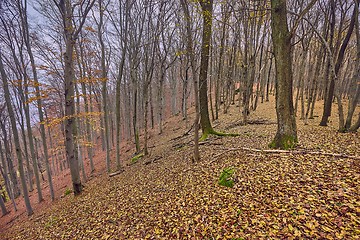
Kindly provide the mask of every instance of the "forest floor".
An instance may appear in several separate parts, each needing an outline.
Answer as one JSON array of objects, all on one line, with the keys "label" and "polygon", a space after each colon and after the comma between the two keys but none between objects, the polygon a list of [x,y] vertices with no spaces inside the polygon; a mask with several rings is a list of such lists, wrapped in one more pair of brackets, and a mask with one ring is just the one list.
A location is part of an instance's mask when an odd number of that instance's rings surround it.
[{"label": "forest floor", "polygon": [[[328,127],[318,127],[320,118],[310,119],[307,126],[297,118],[299,144],[296,149],[299,153],[271,153],[250,151],[243,148],[267,149],[276,131],[276,120],[273,97],[271,102],[259,104],[258,109],[250,115],[251,124],[242,126],[238,107],[231,106],[229,113],[220,115],[218,120],[213,123],[216,130],[227,132],[239,133],[238,137],[211,137],[200,145],[201,160],[197,163],[192,163],[193,147],[192,143],[193,133],[183,135],[190,129],[190,121],[186,124],[179,116],[169,119],[165,124],[163,134],[159,135],[154,131],[150,137],[150,155],[130,165],[131,151],[127,151],[122,157],[128,163],[124,172],[111,178],[99,166],[96,177],[92,177],[85,185],[84,191],[80,196],[64,195],[64,186],[60,197],[51,205],[48,200],[43,208],[35,208],[35,212],[29,219],[25,214],[7,223],[1,235],[0,239],[305,239],[360,239],[360,160],[306,152],[321,152],[356,156],[360,156],[360,133],[338,133],[336,107],[333,108],[333,113]],[[234,184],[233,189],[218,185],[219,177],[225,168],[232,168]],[[318,101],[315,115],[321,116],[322,103]],[[104,155],[99,153],[96,158],[96,162],[104,162]]]}]

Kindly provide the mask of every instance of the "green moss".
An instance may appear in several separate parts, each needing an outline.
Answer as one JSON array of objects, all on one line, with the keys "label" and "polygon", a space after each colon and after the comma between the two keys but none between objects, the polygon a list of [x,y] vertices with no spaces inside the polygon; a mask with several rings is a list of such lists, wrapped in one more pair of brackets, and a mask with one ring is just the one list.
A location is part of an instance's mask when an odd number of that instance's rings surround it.
[{"label": "green moss", "polygon": [[276,148],[276,144],[274,139],[271,143],[269,143],[268,147],[272,149],[275,149]]},{"label": "green moss", "polygon": [[285,136],[278,137],[276,136],[274,140],[268,145],[270,147],[268,148],[276,149],[280,149],[287,150],[295,148],[297,144],[297,139],[295,136],[287,135],[283,135]]},{"label": "green moss", "polygon": [[203,132],[202,136],[200,137],[199,142],[205,141],[208,137],[209,133],[207,132]]},{"label": "green moss", "polygon": [[66,196],[72,193],[73,191],[71,189],[67,188],[64,193],[65,197]]},{"label": "green moss", "polygon": [[234,137],[239,136],[239,134],[235,133],[228,133],[218,132],[212,129],[213,130],[203,132],[203,133],[200,139],[199,138],[200,143],[201,141],[205,141],[208,137],[209,135],[213,135],[225,137],[227,136]]},{"label": "green moss", "polygon": [[340,133],[346,133],[348,129],[344,127],[340,127],[338,131]]},{"label": "green moss", "polygon": [[131,163],[134,164],[135,163],[144,156],[144,153],[139,153],[141,154],[138,154],[131,159]]}]

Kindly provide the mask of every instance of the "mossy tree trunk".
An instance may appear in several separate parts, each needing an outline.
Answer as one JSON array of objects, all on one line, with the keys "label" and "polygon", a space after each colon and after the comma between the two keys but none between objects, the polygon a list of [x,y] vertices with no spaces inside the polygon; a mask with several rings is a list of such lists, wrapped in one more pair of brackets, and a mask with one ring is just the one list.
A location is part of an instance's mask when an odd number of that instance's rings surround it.
[{"label": "mossy tree trunk", "polygon": [[275,60],[276,74],[275,89],[276,87],[276,102],[277,124],[278,125],[277,132],[274,139],[269,147],[285,149],[292,148],[297,144],[297,133],[295,117],[294,113],[292,85],[293,84],[292,67],[291,35],[288,28],[287,21],[287,11],[286,0],[271,0],[271,6],[272,36]]},{"label": "mossy tree trunk", "polygon": [[203,133],[202,139],[207,137],[206,136],[214,131],[210,121],[208,107],[208,99],[207,94],[208,90],[207,81],[209,58],[210,47],[212,31],[212,20],[213,4],[213,0],[207,1],[199,1],[202,10],[203,22],[202,42],[201,49],[201,58],[199,78],[199,92],[200,114],[200,122],[202,130],[202,135]]}]

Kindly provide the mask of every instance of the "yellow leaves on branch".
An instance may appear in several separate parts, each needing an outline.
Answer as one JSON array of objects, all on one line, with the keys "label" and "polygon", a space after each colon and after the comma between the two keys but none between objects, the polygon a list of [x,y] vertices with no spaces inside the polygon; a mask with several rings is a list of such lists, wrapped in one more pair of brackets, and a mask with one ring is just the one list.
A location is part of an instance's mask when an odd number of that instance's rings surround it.
[{"label": "yellow leaves on branch", "polygon": [[103,113],[101,112],[86,112],[88,113],[83,112],[82,113],[76,114],[69,116],[65,116],[60,118],[56,118],[48,119],[47,121],[41,122],[39,123],[45,125],[48,127],[53,127],[60,124],[66,120],[68,119],[75,118],[79,119],[83,118],[84,119],[88,119],[92,120],[93,118],[97,118]]},{"label": "yellow leaves on branch", "polygon": [[91,32],[95,32],[93,33],[98,32],[90,26],[86,26],[84,29],[87,31]]},{"label": "yellow leaves on branch", "polygon": [[81,78],[80,78],[76,81],[79,83],[88,83],[92,84],[100,82],[105,82],[109,79],[105,78],[97,77],[83,77]]},{"label": "yellow leaves on branch", "polygon": [[[28,99],[25,103],[25,104],[29,104],[35,101],[48,98],[49,96],[46,91],[40,91],[40,96],[36,96],[30,97]],[[31,92],[28,94],[37,93],[35,92]]]},{"label": "yellow leaves on branch", "polygon": [[39,65],[38,68],[40,70],[47,70],[50,68],[48,66],[44,65]]},{"label": "yellow leaves on branch", "polygon": [[94,147],[95,145],[93,142],[87,141],[84,139],[77,139],[77,142],[79,146],[84,147]]}]

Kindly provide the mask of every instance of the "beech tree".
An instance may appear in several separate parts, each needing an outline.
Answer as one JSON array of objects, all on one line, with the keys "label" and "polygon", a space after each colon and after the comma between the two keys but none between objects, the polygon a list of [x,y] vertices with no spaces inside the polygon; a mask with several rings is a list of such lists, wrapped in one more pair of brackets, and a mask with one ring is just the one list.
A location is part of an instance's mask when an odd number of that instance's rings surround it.
[{"label": "beech tree", "polygon": [[[20,15],[22,28],[22,33],[27,52],[30,60],[33,77],[35,92],[40,124],[40,130],[43,148],[45,160],[44,159],[48,181],[49,185],[51,198],[53,201],[55,198],[54,190],[52,180],[51,172],[49,164],[49,158],[47,141],[44,123],[43,103],[42,98],[35,61],[31,43],[29,30],[28,17],[27,12],[28,4],[27,0],[24,1],[24,2],[17,0],[16,4]],[[38,192],[38,198],[40,202],[42,200],[41,189],[39,182],[39,173],[37,161],[35,154],[32,131],[31,132],[31,125],[28,129],[28,133],[30,144],[30,148],[32,156],[34,169]],[[30,120],[28,110],[27,111],[27,124],[30,125]]]},{"label": "beech tree", "polygon": [[195,57],[193,45],[193,36],[191,32],[191,22],[188,3],[187,0],[181,0],[181,3],[182,9],[184,13],[186,24],[186,42],[187,56],[189,60],[192,72],[193,83],[194,87],[195,95],[195,113],[194,126],[195,130],[194,139],[194,154],[193,161],[195,162],[199,161],[200,157],[199,152],[199,125],[200,113],[199,108],[200,110],[199,101],[199,95],[197,94],[199,90],[198,81],[196,74]]},{"label": "beech tree", "polygon": [[33,214],[33,212],[30,201],[28,193],[28,189],[26,183],[25,174],[23,164],[23,157],[21,151],[20,141],[14,112],[13,107],[11,101],[10,94],[9,85],[6,72],[5,71],[3,63],[3,53],[1,47],[0,49],[0,72],[2,80],[4,93],[5,103],[6,101],[7,110],[9,114],[14,141],[16,154],[18,162],[18,167],[20,175],[21,183],[23,191],[23,195],[26,207],[27,213],[29,216]]},{"label": "beech tree", "polygon": [[[327,126],[328,120],[331,114],[332,101],[334,96],[335,90],[336,79],[342,66],[344,57],[345,51],[348,45],[353,31],[355,27],[355,23],[357,19],[355,19],[359,1],[355,0],[355,4],[352,16],[345,36],[342,42],[336,59],[335,66],[328,72],[330,73],[329,78],[329,82],[326,89],[327,89],[326,94],[324,100],[324,105],[322,118],[319,126]],[[333,22],[335,22],[336,15],[335,10],[335,0],[331,0],[331,10]],[[344,126],[343,120],[341,116],[339,121],[341,121],[340,126]],[[330,44],[330,49],[332,48],[332,52],[336,52],[331,43]],[[331,31],[334,31],[333,26]],[[333,61],[330,58],[329,61]],[[328,56],[329,58],[332,56]],[[339,129],[342,131],[344,130]],[[328,54],[331,55],[333,54]],[[341,114],[341,109],[340,112]]]},{"label": "beech tree", "polygon": [[295,117],[293,105],[292,68],[291,64],[292,60],[291,39],[291,34],[289,31],[287,23],[287,7],[286,0],[271,0],[271,18],[272,36],[275,60],[276,76],[275,86],[276,92],[276,99],[277,127],[277,132],[273,141],[269,146],[273,148],[280,148],[284,149],[293,148],[297,142],[297,133]]},{"label": "beech tree", "polygon": [[[64,64],[65,97],[65,138],[66,158],[70,166],[70,170],[73,184],[74,195],[79,195],[82,191],[82,187],[79,170],[79,163],[75,153],[76,149],[74,148],[76,139],[76,131],[75,110],[74,94],[75,92],[74,84],[75,79],[74,68],[74,61],[73,57],[75,44],[81,30],[86,20],[87,15],[94,4],[95,0],[91,0],[81,2],[80,5],[74,3],[70,0],[62,0],[58,1],[54,0],[54,2],[60,12],[62,20],[65,41]],[[74,8],[78,8],[78,13],[80,14],[75,21],[74,12]],[[79,24],[74,26],[74,21]]]},{"label": "beech tree", "polygon": [[209,60],[210,48],[212,32],[212,21],[213,15],[212,17],[213,7],[213,0],[208,1],[199,1],[200,6],[201,6],[203,22],[202,38],[201,51],[201,57],[199,79],[199,93],[200,115],[200,120],[202,131],[202,135],[201,139],[203,140],[207,138],[208,134],[211,134],[215,132],[212,127],[209,116],[208,105],[208,92],[207,81],[209,64]]}]

